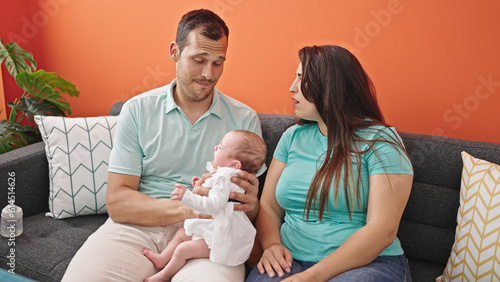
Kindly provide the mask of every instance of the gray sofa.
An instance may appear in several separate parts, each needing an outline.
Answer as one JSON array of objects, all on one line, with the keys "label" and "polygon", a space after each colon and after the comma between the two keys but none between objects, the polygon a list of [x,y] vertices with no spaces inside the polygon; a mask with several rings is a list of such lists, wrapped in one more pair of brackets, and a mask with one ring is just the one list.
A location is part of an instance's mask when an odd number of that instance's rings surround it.
[{"label": "gray sofa", "polygon": [[[453,242],[456,223],[456,215],[459,204],[459,193],[462,165],[460,153],[466,151],[476,157],[500,164],[500,144],[465,140],[400,132],[414,165],[415,173],[414,183],[409,202],[403,216],[398,235],[409,260],[413,281],[431,281],[442,272],[448,259]],[[60,281],[72,257],[89,235],[95,231],[106,219],[108,215],[94,215],[58,220],[44,216],[48,209],[48,165],[45,154],[43,141],[5,154],[0,155],[0,207],[7,205],[7,180],[9,172],[15,172],[16,204],[22,207],[24,212],[24,233],[15,239],[15,247],[10,246],[7,238],[0,238],[0,268],[11,269],[12,253],[10,249],[15,248],[15,273],[40,281]],[[293,115],[259,114],[262,123],[263,135],[268,147],[267,165],[270,162],[275,146],[285,128],[296,120]],[[118,103],[112,107],[110,114],[115,115],[119,113],[122,104]],[[261,178],[261,185],[265,181]]]}]

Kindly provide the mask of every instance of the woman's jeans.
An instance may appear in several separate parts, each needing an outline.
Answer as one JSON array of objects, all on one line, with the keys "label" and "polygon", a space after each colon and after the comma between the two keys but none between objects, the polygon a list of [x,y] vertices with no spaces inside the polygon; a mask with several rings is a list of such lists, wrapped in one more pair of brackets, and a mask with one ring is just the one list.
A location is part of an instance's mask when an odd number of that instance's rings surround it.
[{"label": "woman's jeans", "polygon": [[[371,263],[365,266],[347,271],[336,276],[327,281],[331,282],[345,281],[362,282],[384,282],[395,281],[399,282],[403,281],[410,282],[412,281],[408,264],[404,255],[398,256],[380,256]],[[294,258],[290,273],[286,273],[282,279],[277,276],[270,278],[266,273],[260,274],[256,266],[254,267],[246,280],[248,282],[279,281],[294,274],[302,272],[315,264],[317,262],[308,262],[296,260]]]}]

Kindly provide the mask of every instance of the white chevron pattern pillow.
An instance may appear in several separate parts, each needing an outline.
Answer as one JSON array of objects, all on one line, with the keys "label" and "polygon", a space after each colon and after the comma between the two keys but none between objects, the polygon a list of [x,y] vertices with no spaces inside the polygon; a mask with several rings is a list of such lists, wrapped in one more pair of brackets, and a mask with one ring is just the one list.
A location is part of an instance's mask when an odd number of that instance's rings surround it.
[{"label": "white chevron pattern pillow", "polygon": [[463,166],[460,194],[460,206],[457,217],[457,225],[454,244],[445,270],[442,276],[438,277],[437,281],[500,281],[500,166],[480,159],[475,158],[466,152],[462,152]]},{"label": "white chevron pattern pillow", "polygon": [[45,149],[49,167],[50,186],[49,197],[49,211],[46,215],[58,219],[91,214],[107,213],[105,205],[109,157],[113,144],[113,136],[118,117],[110,116],[83,118],[72,118],[48,116],[35,116],[35,121],[38,126],[45,144]]}]

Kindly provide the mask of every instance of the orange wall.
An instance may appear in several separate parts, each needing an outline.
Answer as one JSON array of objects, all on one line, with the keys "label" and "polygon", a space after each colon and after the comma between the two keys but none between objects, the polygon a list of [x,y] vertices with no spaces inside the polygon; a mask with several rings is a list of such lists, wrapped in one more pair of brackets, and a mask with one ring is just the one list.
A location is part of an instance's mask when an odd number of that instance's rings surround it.
[{"label": "orange wall", "polygon": [[[40,38],[38,29],[34,28],[32,24],[28,24],[31,20],[30,16],[40,8],[36,5],[31,5],[36,3],[35,1],[25,0],[7,1],[9,0],[0,0],[0,37],[5,45],[13,40],[26,50],[32,52],[35,58],[40,58],[44,55],[41,51],[39,42]],[[12,101],[16,98],[21,96],[23,92],[16,84],[14,78],[9,73],[6,68],[2,67],[2,72],[0,78],[3,82],[4,92],[4,101],[0,103],[0,108],[3,114],[7,114],[11,112],[9,107],[5,108],[7,102]],[[1,118],[7,118],[2,115]]]},{"label": "orange wall", "polygon": [[[113,102],[127,99],[141,92],[170,82],[175,77],[175,67],[168,55],[168,45],[175,37],[176,25],[182,15],[189,10],[203,7],[217,11],[230,27],[228,58],[224,73],[218,85],[219,90],[248,104],[259,112],[274,113],[293,113],[289,90],[298,62],[297,50],[305,45],[320,44],[337,44],[348,48],[359,58],[377,87],[379,101],[388,122],[403,131],[495,142],[500,142],[500,24],[498,17],[500,2],[496,0],[475,2],[468,0],[418,1],[404,0],[328,1],[206,0],[182,1],[57,0],[24,1],[29,7],[13,21],[0,16],[0,35],[6,44],[13,30],[24,39],[26,46],[35,48],[35,56],[40,68],[56,72],[76,85],[82,93],[78,99],[70,99],[74,116],[106,115]],[[28,33],[29,26],[37,32]],[[12,12],[3,8],[2,14]]]},{"label": "orange wall", "polygon": [[5,100],[4,89],[2,77],[2,68],[0,68],[0,119],[7,119],[6,111],[5,106],[6,108]]}]

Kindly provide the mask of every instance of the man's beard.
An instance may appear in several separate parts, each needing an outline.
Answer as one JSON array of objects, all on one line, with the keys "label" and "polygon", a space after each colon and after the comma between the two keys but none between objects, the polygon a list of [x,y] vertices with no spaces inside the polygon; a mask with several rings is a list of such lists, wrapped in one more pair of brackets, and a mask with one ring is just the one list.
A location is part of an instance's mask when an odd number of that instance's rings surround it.
[{"label": "man's beard", "polygon": [[[213,92],[215,87],[213,85],[212,87],[208,93],[208,94],[201,95],[197,95],[194,91],[191,91],[187,88],[181,87],[183,95],[188,101],[193,102],[201,102],[207,99]],[[202,82],[209,82],[213,84],[213,83],[214,82],[205,80]],[[194,85],[198,86],[197,85],[196,82],[199,80],[194,80]]]}]

